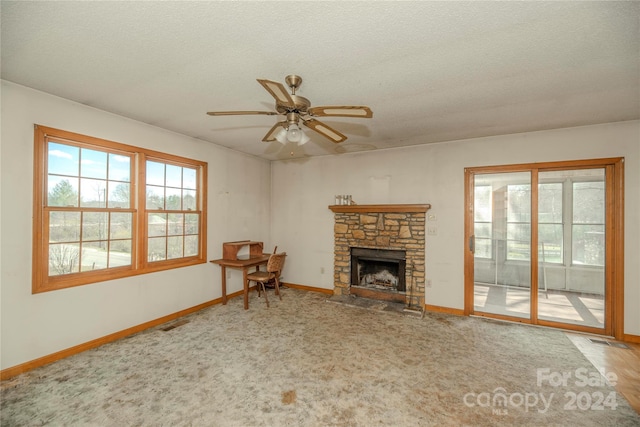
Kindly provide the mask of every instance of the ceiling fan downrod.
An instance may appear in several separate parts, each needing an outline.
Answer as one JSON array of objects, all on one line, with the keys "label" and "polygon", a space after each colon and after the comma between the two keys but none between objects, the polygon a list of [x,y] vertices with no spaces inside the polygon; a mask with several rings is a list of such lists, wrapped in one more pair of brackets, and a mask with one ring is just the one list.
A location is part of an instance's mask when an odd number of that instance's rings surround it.
[{"label": "ceiling fan downrod", "polygon": [[290,88],[292,92],[292,95],[295,95],[296,90],[300,86],[302,82],[302,78],[300,76],[296,75],[289,75],[285,77],[285,81]]}]

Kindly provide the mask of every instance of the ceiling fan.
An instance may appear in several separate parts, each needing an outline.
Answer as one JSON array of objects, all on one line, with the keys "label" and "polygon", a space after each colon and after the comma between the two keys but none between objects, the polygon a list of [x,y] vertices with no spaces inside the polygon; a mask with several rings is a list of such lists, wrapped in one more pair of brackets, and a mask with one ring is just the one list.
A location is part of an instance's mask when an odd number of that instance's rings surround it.
[{"label": "ceiling fan", "polygon": [[345,135],[316,119],[316,117],[346,117],[371,118],[373,114],[370,108],[365,106],[326,106],[312,107],[308,99],[294,94],[302,82],[302,77],[295,75],[287,75],[285,81],[291,90],[290,95],[281,83],[262,79],[256,79],[276,100],[275,111],[229,111],[207,112],[208,115],[215,116],[238,115],[284,115],[284,120],[277,122],[267,133],[262,140],[268,142],[276,140],[284,144],[288,141],[302,145],[310,140],[301,130],[300,123],[336,143],[340,143],[347,139]]}]

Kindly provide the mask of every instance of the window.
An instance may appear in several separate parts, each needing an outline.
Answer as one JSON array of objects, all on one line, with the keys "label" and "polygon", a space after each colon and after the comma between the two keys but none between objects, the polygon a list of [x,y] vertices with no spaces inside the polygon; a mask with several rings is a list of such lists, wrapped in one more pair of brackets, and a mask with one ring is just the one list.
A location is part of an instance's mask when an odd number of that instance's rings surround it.
[{"label": "window", "polygon": [[507,186],[507,260],[529,260],[530,256],[529,249],[530,245],[531,223],[531,188],[529,184],[511,184]]},{"label": "window", "polygon": [[197,255],[198,251],[200,214],[196,212],[196,204],[197,188],[196,184],[197,170],[193,168],[180,166],[148,160],[146,164],[146,202],[148,231],[147,242],[147,258],[149,262],[188,257]]},{"label": "window", "polygon": [[[541,183],[538,186],[538,228],[539,260],[543,263],[552,263],[563,264],[563,244],[564,240],[563,231],[563,184],[559,182]],[[544,172],[539,175],[543,176]]]},{"label": "window", "polygon": [[[543,182],[538,185],[538,254],[540,262],[565,265],[565,259],[570,260],[572,265],[591,266],[604,266],[605,200],[604,169],[586,169],[573,172],[559,181],[559,172],[540,172],[540,179],[552,178],[555,182]],[[530,260],[530,186],[522,184],[507,185],[507,261]],[[602,179],[591,181],[581,181],[585,179]],[[568,244],[569,248],[565,248],[565,240]],[[480,195],[476,192],[476,201]]]},{"label": "window", "polygon": [[475,245],[475,257],[491,259],[493,254],[492,229],[492,187],[489,185],[476,185],[474,191],[475,191],[474,200],[474,223]]},{"label": "window", "polygon": [[573,186],[572,245],[572,264],[579,265],[604,266],[605,256],[604,248],[605,220],[605,181],[594,181],[592,182],[573,182]]},{"label": "window", "polygon": [[206,192],[206,163],[36,125],[35,138],[35,162],[33,292],[42,292],[138,274],[202,263],[206,260],[205,232]]}]

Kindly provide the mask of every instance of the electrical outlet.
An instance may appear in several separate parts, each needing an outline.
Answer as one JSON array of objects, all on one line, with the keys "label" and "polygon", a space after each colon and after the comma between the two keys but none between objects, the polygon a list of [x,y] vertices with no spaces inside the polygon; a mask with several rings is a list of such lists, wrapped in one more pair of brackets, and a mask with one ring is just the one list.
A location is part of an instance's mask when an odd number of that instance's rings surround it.
[{"label": "electrical outlet", "polygon": [[437,227],[428,227],[427,233],[429,234],[427,235],[431,235],[433,236],[437,235]]},{"label": "electrical outlet", "polygon": [[431,279],[427,279],[425,285],[426,288],[431,288],[432,286],[432,284]]},{"label": "electrical outlet", "polygon": [[320,274],[324,274],[325,272],[325,271],[324,267],[321,267],[320,270]]}]

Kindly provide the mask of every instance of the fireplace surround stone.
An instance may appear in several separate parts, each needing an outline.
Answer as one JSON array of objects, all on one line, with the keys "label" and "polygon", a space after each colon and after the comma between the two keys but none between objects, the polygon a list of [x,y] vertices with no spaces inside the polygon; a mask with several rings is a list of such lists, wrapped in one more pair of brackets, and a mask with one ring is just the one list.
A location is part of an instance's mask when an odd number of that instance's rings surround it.
[{"label": "fireplace surround stone", "polygon": [[386,204],[384,205],[333,205],[328,207],[335,213],[334,234],[334,295],[347,295],[351,293],[351,248],[356,247],[376,249],[393,249],[406,251],[405,284],[406,282],[405,301],[408,306],[424,308],[425,262],[425,217],[430,204]]}]

